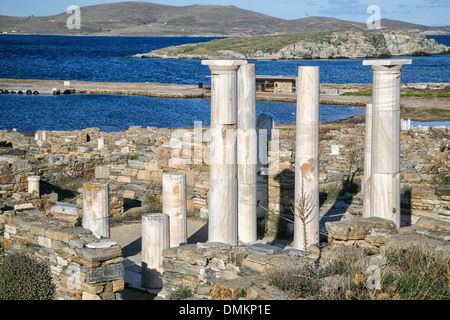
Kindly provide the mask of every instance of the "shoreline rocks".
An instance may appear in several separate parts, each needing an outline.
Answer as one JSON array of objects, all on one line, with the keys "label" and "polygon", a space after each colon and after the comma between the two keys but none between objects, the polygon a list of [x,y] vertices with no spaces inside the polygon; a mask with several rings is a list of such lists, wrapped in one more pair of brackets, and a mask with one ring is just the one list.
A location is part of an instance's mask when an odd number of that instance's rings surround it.
[{"label": "shoreline rocks", "polygon": [[[222,49],[208,49],[207,44],[188,44],[155,50],[148,53],[127,56],[133,58],[160,58],[183,59],[240,59],[263,60],[297,60],[320,59],[347,59],[370,58],[384,58],[400,56],[419,56],[450,53],[450,47],[438,43],[433,39],[427,39],[425,35],[420,35],[400,32],[374,33],[351,31],[344,32],[316,33],[309,37],[302,37],[300,32],[298,41],[292,40],[289,44],[276,48],[267,49],[259,48],[258,44],[244,52],[239,47],[227,46],[225,40],[216,40],[215,48]],[[260,39],[265,36],[241,38],[250,42],[254,39]],[[218,41],[224,42],[222,46],[217,45]]]}]

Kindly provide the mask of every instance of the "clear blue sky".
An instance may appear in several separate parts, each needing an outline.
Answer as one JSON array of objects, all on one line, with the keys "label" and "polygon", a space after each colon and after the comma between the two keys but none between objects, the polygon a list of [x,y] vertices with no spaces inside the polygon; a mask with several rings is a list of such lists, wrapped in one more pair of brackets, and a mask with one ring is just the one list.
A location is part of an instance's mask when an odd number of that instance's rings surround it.
[{"label": "clear blue sky", "polygon": [[[274,0],[192,0],[167,0],[163,1],[153,0],[149,1],[135,0],[141,2],[150,2],[169,5],[180,6],[196,4],[205,5],[233,5],[237,7],[286,19],[292,19],[303,18],[307,16],[319,16],[334,17],[339,19],[362,22],[366,22],[370,15],[367,11],[368,5],[378,5],[381,10],[381,18],[387,18],[431,26],[442,25],[450,25],[450,0]],[[65,12],[68,6],[76,5],[81,7],[111,2],[122,2],[118,0],[0,0],[0,15],[21,16],[27,16],[31,15],[40,16],[52,15]]]}]

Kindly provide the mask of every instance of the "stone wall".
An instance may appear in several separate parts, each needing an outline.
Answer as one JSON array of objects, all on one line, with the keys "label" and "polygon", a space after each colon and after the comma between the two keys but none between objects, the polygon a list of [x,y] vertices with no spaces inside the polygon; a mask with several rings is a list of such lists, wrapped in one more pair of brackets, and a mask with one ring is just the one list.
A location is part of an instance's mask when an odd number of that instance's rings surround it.
[{"label": "stone wall", "polygon": [[162,298],[169,298],[170,294],[181,288],[188,288],[195,297],[216,300],[232,300],[237,298],[244,288],[248,299],[288,299],[284,293],[274,288],[266,289],[270,286],[261,276],[266,268],[283,264],[296,259],[301,259],[295,255],[302,253],[294,249],[287,250],[270,244],[256,243],[249,246],[233,247],[224,243],[213,242],[209,243],[200,243],[167,249],[163,251],[163,290],[158,296]]},{"label": "stone wall", "polygon": [[22,252],[47,263],[50,267],[53,282],[56,286],[56,300],[113,300],[118,298],[117,293],[124,289],[124,270],[122,262],[122,250],[116,243],[106,239],[97,239],[89,230],[54,219],[41,217],[34,217],[24,212],[15,215],[4,214],[0,216],[0,263],[7,254],[14,252]]}]

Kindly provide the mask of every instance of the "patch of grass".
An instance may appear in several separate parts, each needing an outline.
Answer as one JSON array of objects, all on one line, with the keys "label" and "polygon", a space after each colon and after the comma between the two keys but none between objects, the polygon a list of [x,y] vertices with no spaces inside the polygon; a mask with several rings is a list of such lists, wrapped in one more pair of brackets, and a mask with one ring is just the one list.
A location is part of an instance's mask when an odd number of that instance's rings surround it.
[{"label": "patch of grass", "polygon": [[4,25],[0,25],[0,30],[10,29],[14,27],[14,25],[12,24],[6,24]]},{"label": "patch of grass", "polygon": [[347,92],[340,94],[343,96],[372,96],[372,92],[366,91],[361,91],[359,92]]},{"label": "patch of grass", "polygon": [[439,184],[439,187],[450,187],[450,175],[446,175],[448,176],[445,176]]},{"label": "patch of grass", "polygon": [[164,54],[174,57],[179,54],[199,54],[208,55],[216,53],[219,51],[226,50],[232,51],[243,54],[250,54],[260,51],[266,53],[275,53],[279,51],[283,48],[289,45],[294,44],[302,40],[306,40],[316,42],[326,41],[332,34],[332,32],[327,31],[325,32],[315,32],[293,33],[275,35],[253,36],[236,37],[221,39],[216,39],[208,42],[197,44],[187,44],[179,46],[165,48],[153,51],[153,53]]},{"label": "patch of grass", "polygon": [[116,28],[116,26],[106,25],[91,23],[82,23],[82,26],[87,26],[99,28],[110,28],[108,29]]}]

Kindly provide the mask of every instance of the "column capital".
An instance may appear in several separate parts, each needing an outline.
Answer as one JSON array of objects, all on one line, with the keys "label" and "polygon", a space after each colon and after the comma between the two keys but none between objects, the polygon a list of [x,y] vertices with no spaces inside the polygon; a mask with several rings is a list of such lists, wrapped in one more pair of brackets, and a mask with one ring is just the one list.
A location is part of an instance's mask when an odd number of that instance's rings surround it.
[{"label": "column capital", "polygon": [[242,65],[246,65],[248,61],[244,60],[226,60],[212,59],[210,60],[202,60],[202,65],[208,65],[213,72],[216,71],[229,71],[236,70]]},{"label": "column capital", "polygon": [[410,59],[374,59],[372,60],[363,60],[363,65],[369,65],[371,66],[373,70],[387,70],[385,71],[394,70],[400,70],[403,66],[404,65],[412,64],[412,60]]}]

